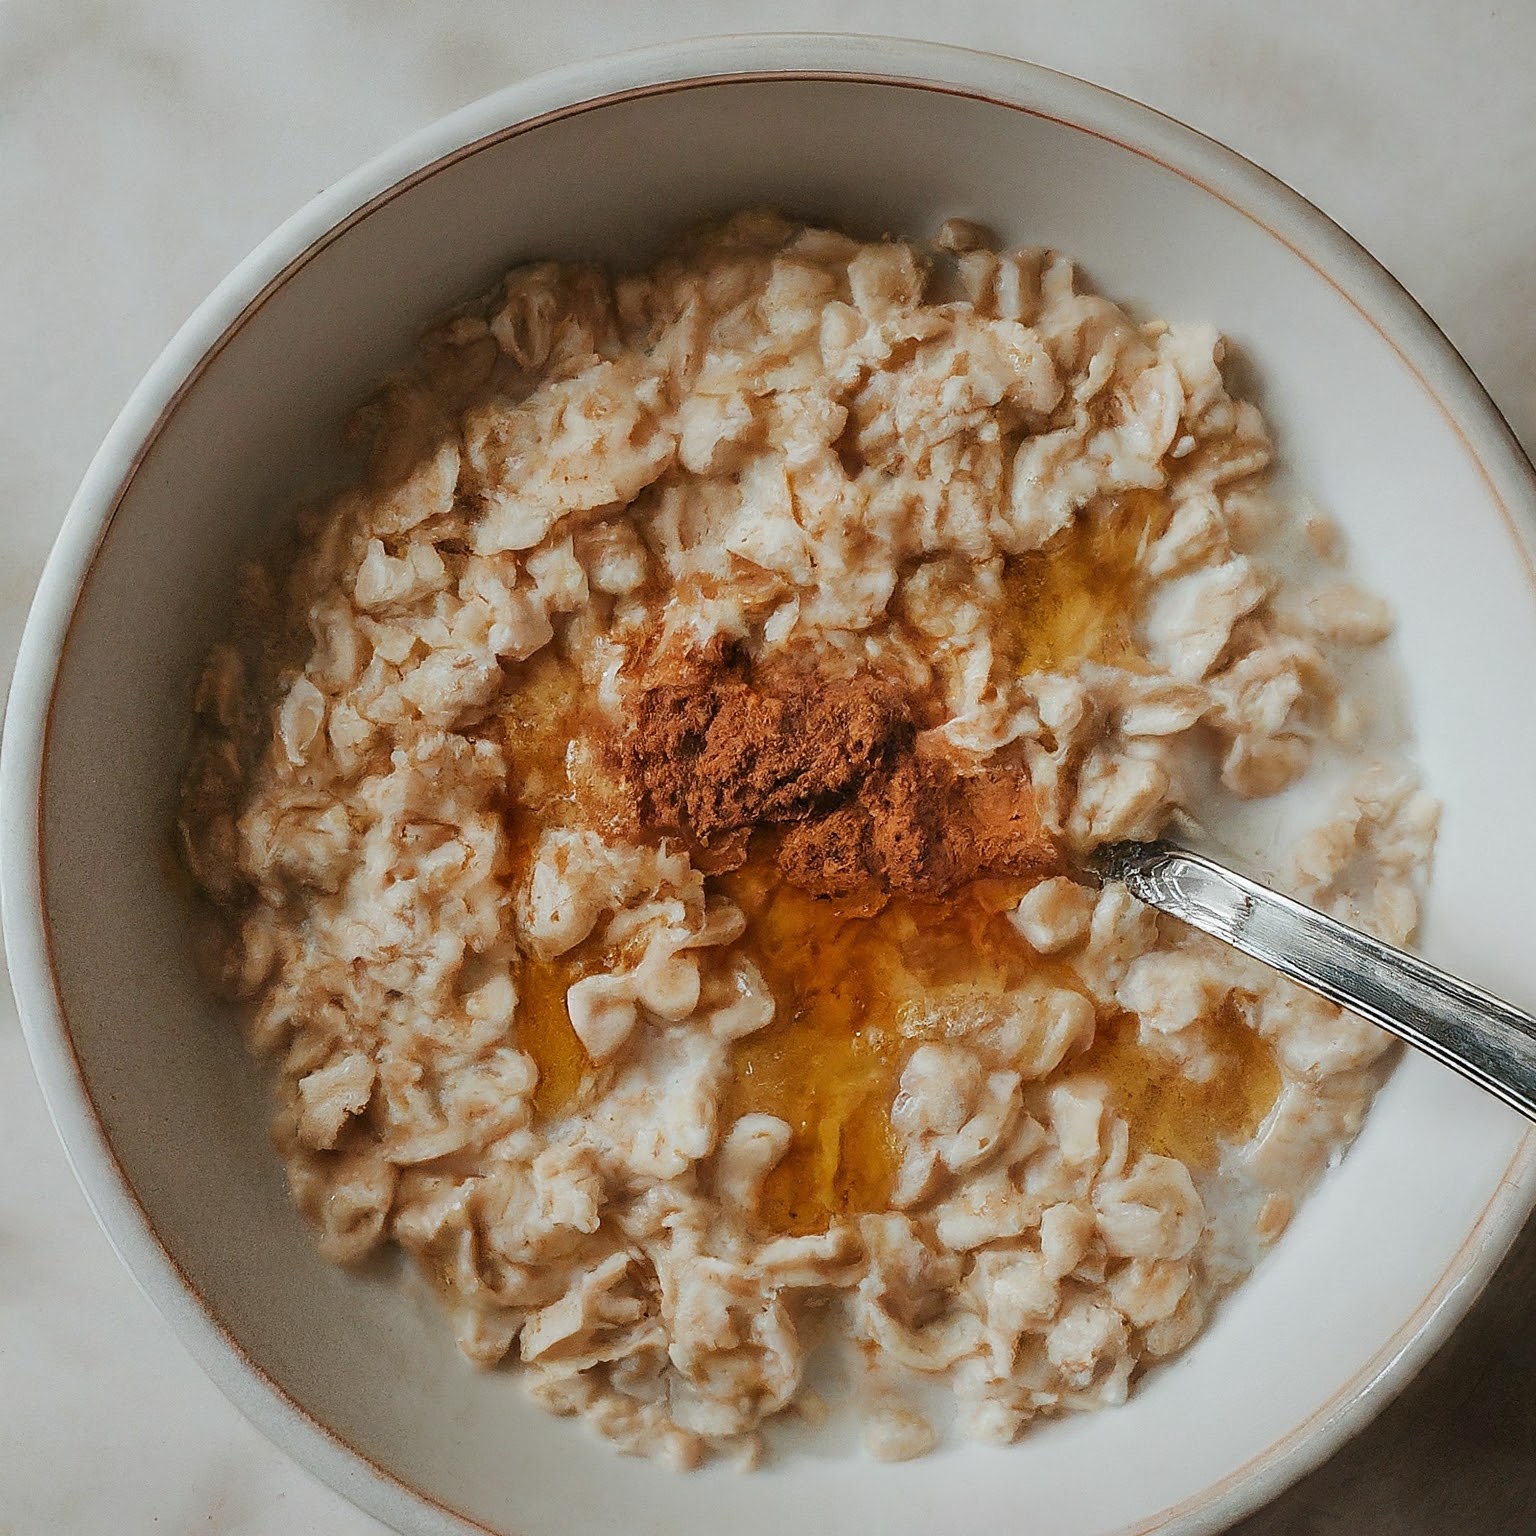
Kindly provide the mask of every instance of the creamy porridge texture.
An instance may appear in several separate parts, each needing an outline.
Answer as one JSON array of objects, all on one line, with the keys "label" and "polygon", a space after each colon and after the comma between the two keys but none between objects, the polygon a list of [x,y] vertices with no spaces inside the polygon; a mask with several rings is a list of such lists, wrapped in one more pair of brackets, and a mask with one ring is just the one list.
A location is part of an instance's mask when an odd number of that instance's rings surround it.
[{"label": "creamy porridge texture", "polygon": [[[1134,321],[1048,251],[997,252],[977,227],[951,220],[927,253],[746,212],[694,236],[641,276],[539,262],[425,337],[422,361],[360,413],[370,459],[361,483],[301,519],[298,550],[244,572],[235,627],[203,672],[180,819],[187,862],[211,903],[214,965],[224,989],[247,1001],[250,1045],[277,1064],[276,1136],[295,1198],[338,1263],[395,1243],[432,1279],[473,1361],[511,1361],[541,1405],[585,1419],[624,1449],[691,1465],[714,1451],[754,1460],[768,1419],[824,1412],[803,1374],[817,1342],[852,1339],[848,1368],[872,1453],[900,1459],[932,1448],[940,1382],[962,1433],[1006,1443],[1038,1417],[1122,1402],[1140,1372],[1187,1346],[1357,1130],[1384,1069],[1385,1035],[1075,870],[1083,852],[1326,778],[1335,798],[1284,854],[1292,890],[1395,942],[1412,933],[1437,810],[1406,772],[1367,753],[1370,702],[1346,680],[1391,625],[1383,603],[1348,582],[1331,525],[1268,487],[1271,447],[1258,411],[1228,394],[1213,329]],[[1267,564],[1285,539],[1307,559]]]}]

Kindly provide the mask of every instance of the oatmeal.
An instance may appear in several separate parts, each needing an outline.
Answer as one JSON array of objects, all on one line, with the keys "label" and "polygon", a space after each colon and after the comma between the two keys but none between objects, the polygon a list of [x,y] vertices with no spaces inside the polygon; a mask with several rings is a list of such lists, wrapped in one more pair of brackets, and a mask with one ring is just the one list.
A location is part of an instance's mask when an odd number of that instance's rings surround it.
[{"label": "oatmeal", "polygon": [[395,1244],[431,1279],[472,1361],[509,1364],[548,1411],[582,1417],[621,1448],[690,1465],[715,1452],[753,1461],[771,1419],[823,1411],[803,1383],[810,1353],[846,1345],[871,1453],[903,1458],[957,1431],[1006,1443],[1037,1418],[1122,1402],[1141,1372],[1188,1346],[1356,1132],[1385,1069],[1385,1035],[1077,870],[1099,842],[1219,824],[1226,809],[1321,783],[1335,800],[1286,852],[1292,890],[1394,942],[1412,934],[1437,808],[1407,772],[1370,746],[1370,703],[1350,669],[1391,630],[1384,604],[1348,580],[1331,526],[1277,494],[1260,413],[1228,393],[1213,329],[1133,320],[1048,251],[1002,252],[954,220],[927,253],[748,212],[697,235],[639,276],[538,262],[426,336],[421,361],[359,415],[370,458],[362,481],[301,521],[297,548],[244,573],[234,627],[202,675],[180,821],[187,862],[210,903],[218,979],[248,1006],[250,1045],[276,1064],[276,1138],[295,1198],[338,1263]]}]

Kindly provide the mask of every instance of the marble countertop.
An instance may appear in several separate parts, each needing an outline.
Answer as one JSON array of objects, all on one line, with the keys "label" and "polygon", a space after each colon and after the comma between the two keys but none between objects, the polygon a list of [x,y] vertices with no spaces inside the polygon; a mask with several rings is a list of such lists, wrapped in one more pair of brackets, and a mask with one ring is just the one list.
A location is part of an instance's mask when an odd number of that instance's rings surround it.
[{"label": "marble countertop", "polygon": [[[1468,0],[1159,0],[952,0],[940,7],[923,0],[462,0],[451,6],[379,0],[0,0],[0,520],[0,678],[7,677],[32,587],[74,486],[123,399],[175,327],[233,263],[304,199],[408,131],[515,77],[591,54],[713,31],[813,28],[915,35],[1013,53],[1083,76],[1150,103],[1233,145],[1300,189],[1352,231],[1406,283],[1470,360],[1531,452],[1536,444],[1536,6]],[[378,1536],[383,1531],[268,1445],[199,1373],[115,1259],[74,1182],[32,1079],[9,993],[0,995],[0,1536],[133,1536],[197,1531],[245,1536]],[[1526,1306],[1536,1282],[1536,1229],[1530,1230],[1451,1344],[1363,1437],[1241,1529],[1245,1536],[1527,1532],[1536,1506],[1536,1332]]]}]

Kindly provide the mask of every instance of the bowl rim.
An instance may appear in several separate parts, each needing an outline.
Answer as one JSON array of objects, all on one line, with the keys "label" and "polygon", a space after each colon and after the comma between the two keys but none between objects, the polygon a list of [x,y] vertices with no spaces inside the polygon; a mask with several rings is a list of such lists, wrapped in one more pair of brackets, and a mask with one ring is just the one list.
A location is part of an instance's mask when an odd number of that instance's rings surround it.
[{"label": "bowl rim", "polygon": [[[496,1532],[377,1464],[287,1394],[224,1328],[163,1242],[114,1153],[74,1049],[53,962],[43,877],[43,787],[54,695],[74,616],[116,512],[164,426],[219,352],[284,283],[348,229],[418,183],[469,156],[547,123],[647,95],[754,81],[849,81],[928,90],[986,101],[1101,138],[1189,180],[1265,230],[1315,270],[1377,331],[1425,388],[1478,468],[1536,590],[1536,474],[1509,426],[1465,360],[1402,285],[1341,227],[1277,177],[1175,118],[1100,86],[1024,60],[938,43],[854,34],[760,33],[707,37],[582,61],[517,81],[409,135],[304,205],[230,272],[179,329],[129,397],[84,474],[40,579],[20,644],[0,745],[0,901],[9,971],[33,1068],[69,1162],[100,1225],[144,1294],[219,1388],[269,1439],[351,1501],[392,1525],[448,1536]],[[1271,1499],[1365,1426],[1417,1372],[1481,1293],[1536,1201],[1535,1128],[1524,1134],[1504,1174],[1439,1280],[1382,1350],[1310,1416],[1220,1482],[1125,1529],[1121,1536],[1215,1532]]]}]

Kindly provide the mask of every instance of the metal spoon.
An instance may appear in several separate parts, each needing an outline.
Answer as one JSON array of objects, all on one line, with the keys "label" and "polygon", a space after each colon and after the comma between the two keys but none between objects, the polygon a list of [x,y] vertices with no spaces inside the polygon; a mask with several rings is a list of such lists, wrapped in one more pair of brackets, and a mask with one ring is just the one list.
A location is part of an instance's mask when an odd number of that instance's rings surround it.
[{"label": "metal spoon", "polygon": [[1485,1089],[1532,1120],[1536,1120],[1536,1018],[1403,950],[1368,935],[1232,871],[1212,859],[1166,842],[1121,842],[1097,848],[1086,863],[1099,877],[1122,882],[1139,900],[1239,949],[1336,1003],[1390,1031]]}]

